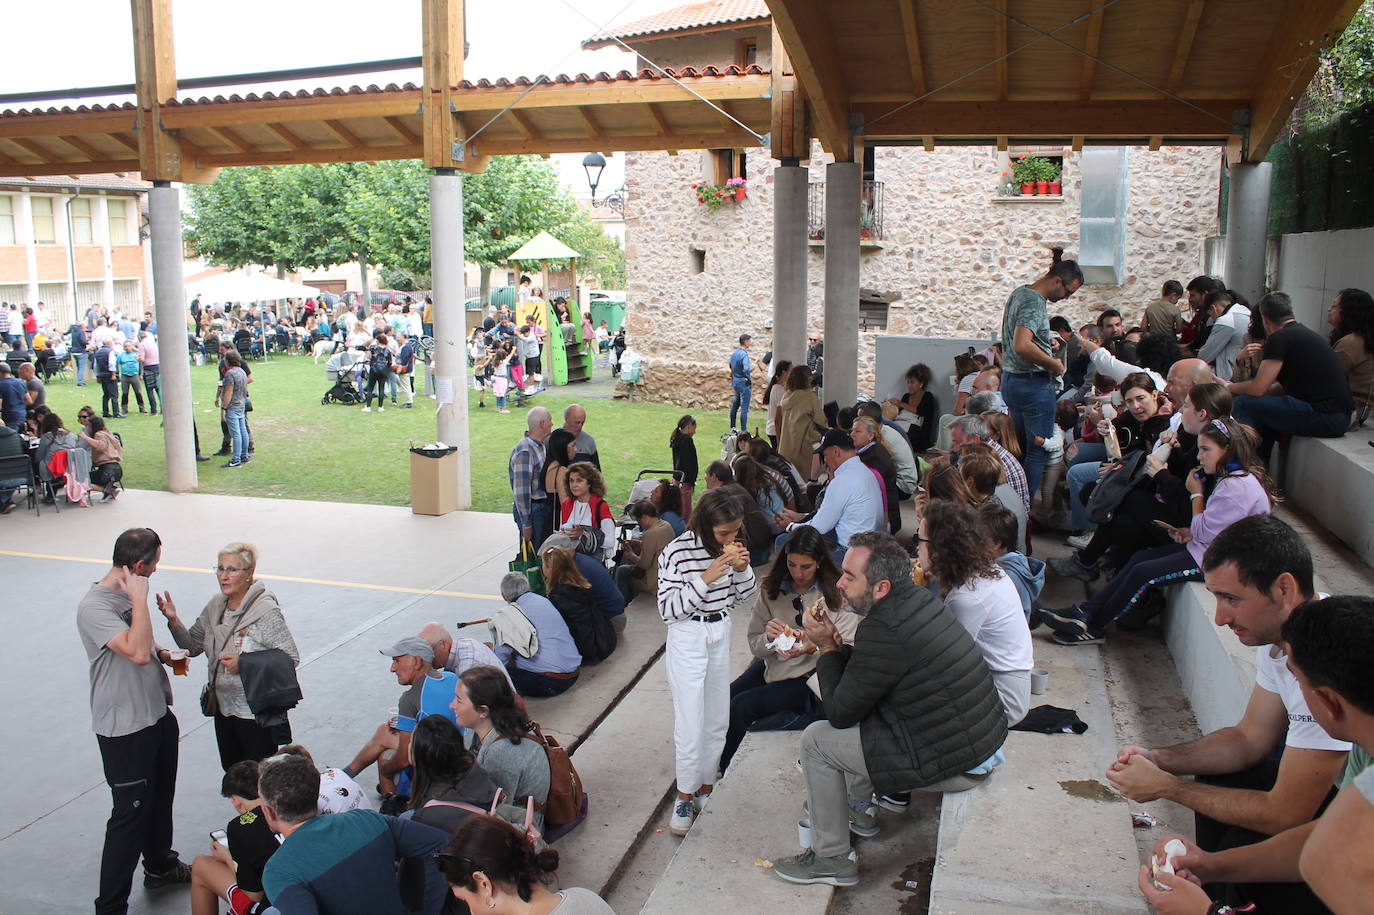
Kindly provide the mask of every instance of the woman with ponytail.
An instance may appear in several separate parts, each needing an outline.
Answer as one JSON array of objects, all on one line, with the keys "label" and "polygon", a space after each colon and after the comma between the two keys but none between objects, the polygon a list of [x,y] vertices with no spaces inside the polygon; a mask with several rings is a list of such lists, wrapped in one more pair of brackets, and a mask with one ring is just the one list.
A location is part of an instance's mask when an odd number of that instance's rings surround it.
[{"label": "woman with ponytail", "polygon": [[559,853],[551,848],[536,852],[532,841],[514,826],[496,817],[483,814],[473,816],[461,826],[444,852],[435,856],[436,863],[448,882],[453,896],[476,915],[615,915],[610,906],[590,889],[575,886],[553,893],[544,885],[558,869]]},{"label": "woman with ponytail", "polygon": [[1106,626],[1134,607],[1153,587],[1201,579],[1201,562],[1208,546],[1222,530],[1241,518],[1270,512],[1276,494],[1263,468],[1252,432],[1231,418],[1209,420],[1197,436],[1199,465],[1185,480],[1192,507],[1192,522],[1187,528],[1165,526],[1173,543],[1139,551],[1112,577],[1108,585],[1082,604],[1059,610],[1041,610],[1039,619],[1055,631],[1054,640],[1067,646],[1103,642]]},{"label": "woman with ponytail", "polygon": [[1064,364],[1054,353],[1053,343],[1060,339],[1049,330],[1048,303],[1061,301],[1074,293],[1084,282],[1083,273],[1075,261],[1063,259],[1063,248],[1053,247],[1052,263],[1046,274],[1031,284],[1017,287],[1007,299],[1001,329],[1004,351],[1001,393],[1014,420],[1016,434],[1026,458],[1024,463],[1029,493],[1037,491],[1047,461],[1045,449],[1035,444],[1036,439],[1046,440],[1053,434],[1057,392],[1057,376],[1064,374]]}]

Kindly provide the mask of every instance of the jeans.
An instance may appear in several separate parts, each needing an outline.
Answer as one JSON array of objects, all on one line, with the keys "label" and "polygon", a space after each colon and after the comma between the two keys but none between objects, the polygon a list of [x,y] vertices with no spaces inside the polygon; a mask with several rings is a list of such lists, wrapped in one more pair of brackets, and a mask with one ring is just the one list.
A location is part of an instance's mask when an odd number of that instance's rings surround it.
[{"label": "jeans", "polygon": [[1008,373],[1003,376],[1002,387],[1003,398],[1009,409],[1025,459],[1024,464],[1029,492],[1037,491],[1046,463],[1046,453],[1043,448],[1034,446],[1036,436],[1047,438],[1052,435],[1056,398],[1053,379],[1042,373]]},{"label": "jeans", "polygon": [[747,732],[755,722],[781,712],[791,712],[808,723],[815,715],[819,702],[806,684],[806,677],[795,677],[769,683],[765,682],[765,661],[757,658],[730,686],[730,704],[729,725],[719,767],[725,771]]},{"label": "jeans", "polygon": [[119,380],[121,395],[121,413],[128,413],[129,396],[131,389],[134,394],[140,413],[146,410],[144,401],[141,377],[137,375],[120,375]]},{"label": "jeans", "polygon": [[145,366],[143,370],[143,381],[147,395],[149,408],[153,414],[157,413],[161,407],[160,366]]},{"label": "jeans", "polygon": [[364,394],[365,406],[370,408],[372,404],[372,399],[375,392],[379,408],[384,407],[385,398],[384,391],[384,386],[390,375],[382,375],[369,373]]},{"label": "jeans", "polygon": [[616,566],[613,575],[615,583],[627,605],[633,600],[638,591],[633,574],[636,568],[633,562]]},{"label": "jeans", "polygon": [[1107,460],[1107,453],[1105,444],[1098,442],[1077,442],[1074,446],[1075,450],[1074,455],[1070,458],[1066,456],[1067,463],[1071,466],[1087,462],[1096,464]]},{"label": "jeans", "polygon": [[141,855],[146,870],[155,873],[167,872],[178,861],[177,853],[171,848],[173,829],[173,806],[176,784],[179,730],[176,717],[169,710],[158,722],[132,734],[119,737],[97,736],[105,778],[112,792],[112,809],[106,828],[100,867],[99,895],[95,901],[96,913],[126,914],[135,868]]},{"label": "jeans", "polygon": [[1080,499],[1080,494],[1087,484],[1100,480],[1100,464],[1096,462],[1081,462],[1069,466],[1067,476],[1069,498],[1072,516],[1072,525],[1075,530],[1093,530],[1098,526],[1087,518],[1087,508]]},{"label": "jeans", "polygon": [[512,664],[506,668],[517,691],[522,696],[528,698],[545,698],[559,695],[571,688],[577,682],[577,674],[570,677],[552,677],[542,673],[532,672],[522,670]]},{"label": "jeans", "polygon": [[226,410],[225,416],[229,429],[232,443],[231,462],[237,463],[242,461],[247,454],[248,438],[248,433],[245,413],[243,408]]},{"label": "jeans", "polygon": [[76,386],[84,386],[87,374],[88,354],[84,351],[78,351],[73,353],[75,364]]},{"label": "jeans", "polygon": [[118,384],[112,375],[98,379],[102,389],[102,399],[101,412],[103,417],[110,417],[119,415],[120,411],[118,401]]},{"label": "jeans", "polygon": [[[731,380],[733,393],[730,412],[730,429],[747,429],[748,414],[752,397],[752,389],[750,380],[736,378]],[[737,413],[741,424],[736,425]]]},{"label": "jeans", "polygon": [[1260,396],[1242,395],[1235,398],[1233,406],[1233,417],[1239,422],[1254,427],[1261,437],[1260,455],[1267,463],[1274,443],[1285,433],[1305,437],[1338,438],[1343,436],[1350,422],[1349,413],[1317,413],[1309,403],[1290,396]]},{"label": "jeans", "polygon": [[[551,532],[552,515],[556,507],[552,498],[547,497],[543,499],[531,500],[529,517],[533,534],[533,545],[537,551],[544,539],[548,537]],[[517,525],[519,525],[519,518],[517,517]]]},{"label": "jeans", "polygon": [[1139,551],[1113,576],[1107,585],[1082,604],[1081,608],[1088,616],[1088,630],[1101,637],[1107,625],[1128,611],[1153,587],[1186,582],[1199,579],[1202,573],[1185,545],[1171,544]]}]

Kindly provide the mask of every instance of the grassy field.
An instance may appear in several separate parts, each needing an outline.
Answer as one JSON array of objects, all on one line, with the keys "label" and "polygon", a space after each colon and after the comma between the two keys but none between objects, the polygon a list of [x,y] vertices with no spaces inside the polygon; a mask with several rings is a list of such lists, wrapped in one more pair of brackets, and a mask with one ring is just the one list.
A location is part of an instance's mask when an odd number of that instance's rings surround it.
[{"label": "grassy field", "polygon": [[[323,364],[316,366],[310,356],[274,356],[271,363],[253,362],[251,393],[255,410],[248,415],[256,450],[254,461],[240,468],[222,469],[226,457],[199,464],[199,491],[219,494],[401,505],[409,505],[409,446],[435,440],[434,401],[417,394],[414,408],[362,414],[360,406],[322,405],[320,399],[327,387]],[[586,430],[596,438],[611,501],[624,500],[639,469],[672,467],[668,439],[683,410],[670,405],[630,403],[605,397],[606,385],[556,387],[533,399],[553,412],[558,426],[564,406],[580,401],[589,413]],[[475,392],[469,391],[474,510],[508,512],[507,456],[525,429],[523,410],[499,415],[489,394],[486,409],[477,409]],[[139,414],[131,399],[129,418],[106,421],[124,439],[124,484],[133,488],[166,489],[161,417]],[[214,401],[217,373],[214,365],[191,366],[195,418],[205,455],[218,449],[220,441],[219,413]],[[53,380],[47,387],[47,403],[73,427],[81,404],[100,408],[100,388],[93,380],[78,388],[72,380]],[[726,414],[698,413],[697,447],[702,468],[719,454],[719,436],[726,431]],[[423,390],[423,373],[415,379],[417,390]],[[757,404],[750,417],[763,421]]]}]

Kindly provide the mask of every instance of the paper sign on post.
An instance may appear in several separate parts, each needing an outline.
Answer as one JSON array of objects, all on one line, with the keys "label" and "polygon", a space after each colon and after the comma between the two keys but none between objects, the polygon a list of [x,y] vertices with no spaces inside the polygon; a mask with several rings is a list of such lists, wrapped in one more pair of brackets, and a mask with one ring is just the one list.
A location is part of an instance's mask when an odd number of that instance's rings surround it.
[{"label": "paper sign on post", "polygon": [[449,405],[454,403],[454,394],[455,384],[453,378],[437,378],[436,385],[437,401],[439,405]]}]

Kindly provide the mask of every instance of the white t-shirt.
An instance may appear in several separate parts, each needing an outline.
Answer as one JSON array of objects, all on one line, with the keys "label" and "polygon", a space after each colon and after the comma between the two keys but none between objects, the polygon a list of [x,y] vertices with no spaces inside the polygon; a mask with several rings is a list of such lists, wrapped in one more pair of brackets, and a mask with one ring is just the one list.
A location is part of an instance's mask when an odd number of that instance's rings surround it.
[{"label": "white t-shirt", "polygon": [[328,767],[321,772],[318,808],[320,814],[342,813],[357,809],[373,810],[371,802],[356,781],[339,769]]},{"label": "white t-shirt", "polygon": [[979,373],[977,371],[964,375],[959,381],[957,386],[956,393],[971,394],[973,389],[973,385]]},{"label": "white t-shirt", "polygon": [[1032,639],[1019,596],[1013,583],[999,568],[995,578],[980,578],[946,594],[945,604],[975,640],[990,670],[994,672],[1022,671],[1034,668]]},{"label": "white t-shirt", "polygon": [[1350,750],[1351,743],[1331,738],[1310,713],[1296,678],[1287,668],[1285,655],[1275,646],[1259,646],[1256,651],[1256,684],[1262,688],[1279,695],[1288,713],[1289,725],[1285,744],[1291,748],[1324,750],[1344,752]]}]

